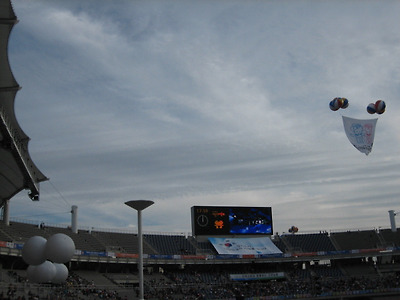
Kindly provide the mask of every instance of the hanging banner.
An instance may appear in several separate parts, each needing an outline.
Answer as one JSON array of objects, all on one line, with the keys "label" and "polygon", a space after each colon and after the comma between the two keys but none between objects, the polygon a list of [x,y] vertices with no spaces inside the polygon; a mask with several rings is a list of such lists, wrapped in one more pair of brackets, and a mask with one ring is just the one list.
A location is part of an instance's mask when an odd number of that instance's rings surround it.
[{"label": "hanging banner", "polygon": [[375,129],[377,121],[377,119],[362,120],[350,118],[348,117],[342,116],[343,120],[344,129],[347,136],[352,145],[361,152],[367,155],[371,152],[374,140]]},{"label": "hanging banner", "polygon": [[285,273],[283,272],[277,272],[273,273],[255,273],[235,274],[231,274],[229,275],[231,280],[236,281],[243,281],[262,280],[272,280],[281,279],[285,278]]},{"label": "hanging banner", "polygon": [[246,254],[255,254],[259,255],[264,254],[281,254],[282,252],[271,240],[270,238],[267,237],[263,238],[209,238],[209,240],[219,254],[233,254],[237,255]]}]

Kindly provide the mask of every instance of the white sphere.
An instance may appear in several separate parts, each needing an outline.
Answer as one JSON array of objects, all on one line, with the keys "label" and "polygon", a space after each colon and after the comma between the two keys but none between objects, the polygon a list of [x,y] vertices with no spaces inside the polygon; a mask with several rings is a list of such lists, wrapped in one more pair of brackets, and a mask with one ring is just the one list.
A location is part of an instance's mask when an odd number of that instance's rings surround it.
[{"label": "white sphere", "polygon": [[65,281],[67,279],[68,275],[68,268],[63,264],[54,263],[53,265],[54,265],[56,269],[56,273],[53,279],[52,280],[53,283],[61,283]]},{"label": "white sphere", "polygon": [[75,252],[75,245],[73,241],[70,237],[66,235],[61,233],[57,233],[48,238],[46,245],[45,252],[46,258],[54,263],[65,263],[71,260]]},{"label": "white sphere", "polygon": [[39,265],[43,263],[46,259],[45,250],[47,240],[44,238],[40,236],[34,236],[30,238],[29,238],[25,244],[23,245],[22,252],[22,257],[25,262],[30,265]]},{"label": "white sphere", "polygon": [[30,282],[37,283],[44,283],[51,282],[54,277],[56,273],[56,268],[53,263],[49,261],[45,261],[45,262],[39,265],[34,266],[30,265],[27,270],[27,276]]},{"label": "white sphere", "polygon": [[27,269],[27,277],[30,282],[35,283],[36,283],[35,278],[36,280],[36,274],[35,272],[36,266],[32,265],[29,265]]}]

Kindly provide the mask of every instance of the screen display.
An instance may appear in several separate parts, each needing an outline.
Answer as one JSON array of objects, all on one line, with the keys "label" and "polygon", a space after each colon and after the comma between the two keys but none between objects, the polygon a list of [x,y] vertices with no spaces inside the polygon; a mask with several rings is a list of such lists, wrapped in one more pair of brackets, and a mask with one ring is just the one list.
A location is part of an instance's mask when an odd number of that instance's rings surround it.
[{"label": "screen display", "polygon": [[193,235],[269,235],[273,234],[272,221],[272,211],[271,207],[237,207],[215,206],[192,206],[192,227]]}]

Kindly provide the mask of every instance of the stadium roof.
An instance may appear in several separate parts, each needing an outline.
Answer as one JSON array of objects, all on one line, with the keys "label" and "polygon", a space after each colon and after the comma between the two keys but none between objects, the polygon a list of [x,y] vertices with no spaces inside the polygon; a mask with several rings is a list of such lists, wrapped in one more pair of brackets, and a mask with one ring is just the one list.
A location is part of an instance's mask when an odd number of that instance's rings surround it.
[{"label": "stadium roof", "polygon": [[14,105],[15,97],[17,92],[21,88],[13,76],[9,63],[8,56],[8,42],[11,31],[13,27],[18,21],[12,7],[10,0],[0,0],[0,207],[8,200],[23,189],[30,190],[29,195],[32,200],[39,200],[39,182],[47,180],[47,179],[34,164],[28,152],[28,146],[29,138],[20,127],[15,116]]}]

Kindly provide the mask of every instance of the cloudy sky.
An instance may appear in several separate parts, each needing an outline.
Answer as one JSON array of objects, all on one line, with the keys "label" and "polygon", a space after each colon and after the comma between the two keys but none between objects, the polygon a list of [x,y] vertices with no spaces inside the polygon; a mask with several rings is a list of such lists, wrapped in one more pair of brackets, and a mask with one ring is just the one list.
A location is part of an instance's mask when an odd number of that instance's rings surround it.
[{"label": "cloudy sky", "polygon": [[[400,60],[399,1],[298,0],[264,1],[127,0],[45,1],[13,0],[14,10],[19,20],[11,34],[9,44],[9,59],[15,78],[22,87],[16,96],[15,111],[20,126],[31,139],[29,149],[33,161],[51,181],[41,183],[41,201],[32,203],[24,190],[12,199],[10,209],[12,218],[69,224],[71,205],[77,205],[79,225],[106,228],[136,228],[136,212],[123,204],[130,199],[151,199],[156,203],[143,212],[144,231],[191,232],[190,208],[195,205],[272,206],[275,232],[284,232],[293,224],[303,232],[311,231],[390,227],[388,210],[400,211]],[[362,154],[350,144],[343,130],[342,115],[361,119],[378,118],[373,149],[369,156]],[[368,115],[366,105],[384,98],[388,108],[383,115]],[[345,110],[331,111],[327,105],[335,97],[347,97],[351,105]]]}]

